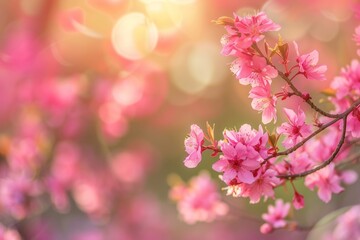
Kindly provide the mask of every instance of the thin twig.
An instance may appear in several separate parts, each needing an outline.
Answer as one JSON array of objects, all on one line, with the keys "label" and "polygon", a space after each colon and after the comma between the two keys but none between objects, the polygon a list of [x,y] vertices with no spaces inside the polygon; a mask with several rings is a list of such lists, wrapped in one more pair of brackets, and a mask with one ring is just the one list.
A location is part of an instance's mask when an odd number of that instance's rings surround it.
[{"label": "thin twig", "polygon": [[335,158],[336,157],[345,141],[346,133],[346,129],[347,123],[346,123],[348,114],[343,117],[343,124],[342,135],[340,140],[336,148],[330,157],[325,161],[321,164],[317,166],[310,170],[302,172],[303,173],[293,174],[283,175],[279,175],[276,177],[287,179],[294,179],[300,177],[304,177],[321,169],[325,167],[331,163]]},{"label": "thin twig", "polygon": [[338,114],[339,116],[339,118],[334,119],[331,121],[325,124],[321,127],[305,138],[300,142],[294,146],[284,151],[276,153],[264,159],[264,160],[262,163],[262,164],[266,162],[270,159],[276,157],[284,155],[287,155],[293,152],[302,146],[309,140],[330,126],[334,124],[341,119],[342,119],[346,116],[347,117],[360,103],[360,99],[359,99],[351,105],[347,110],[340,114]]},{"label": "thin twig", "polygon": [[334,114],[328,113],[316,106],[311,100],[311,98],[300,92],[295,86],[292,82],[284,73],[279,70],[278,70],[276,66],[272,64],[272,62],[266,57],[265,56],[256,44],[253,44],[253,47],[260,55],[261,56],[265,58],[268,64],[277,70],[280,77],[284,79],[293,91],[295,94],[297,96],[303,99],[310,107],[324,116],[331,118],[339,118],[339,114]]}]

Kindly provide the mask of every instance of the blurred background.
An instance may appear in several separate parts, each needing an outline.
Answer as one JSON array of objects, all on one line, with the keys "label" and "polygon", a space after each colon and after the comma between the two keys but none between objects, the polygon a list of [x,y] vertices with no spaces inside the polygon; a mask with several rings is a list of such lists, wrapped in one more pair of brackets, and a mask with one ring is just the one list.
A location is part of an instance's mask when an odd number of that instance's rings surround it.
[{"label": "blurred background", "polygon": [[[292,232],[280,231],[267,236],[260,235],[261,213],[266,211],[267,204],[248,205],[247,200],[224,197],[231,207],[230,215],[213,223],[200,223],[188,226],[179,219],[175,204],[168,200],[169,185],[167,180],[170,174],[176,174],[186,181],[204,169],[211,169],[212,159],[204,160],[197,169],[186,169],[182,163],[185,156],[183,141],[193,122],[205,128],[205,122],[216,123],[215,135],[219,138],[224,127],[233,128],[249,122],[254,128],[260,124],[260,115],[251,109],[247,88],[239,85],[228,69],[232,59],[220,55],[220,39],[225,30],[211,22],[221,16],[231,16],[235,12],[241,15],[261,10],[282,27],[280,33],[286,42],[298,41],[301,54],[317,49],[320,53],[320,64],[328,64],[327,76],[330,81],[356,54],[352,36],[355,28],[360,22],[355,16],[360,13],[357,1],[302,0],[298,1],[272,0],[268,1],[248,0],[89,0],[0,0],[0,223],[6,227],[16,229],[23,239],[72,239],[77,240],[154,239],[286,239],[291,235],[293,239],[304,239],[308,231]],[[342,206],[358,203],[357,183],[326,205],[320,202],[315,194],[303,189],[299,180],[299,188],[306,197],[306,208],[294,214],[303,226],[311,226],[324,215]],[[317,92],[326,87],[330,82],[298,82],[311,92]],[[291,200],[283,188],[277,195]],[[211,172],[220,189],[222,185],[216,174]],[[319,94],[314,98],[322,103],[324,97]]]}]

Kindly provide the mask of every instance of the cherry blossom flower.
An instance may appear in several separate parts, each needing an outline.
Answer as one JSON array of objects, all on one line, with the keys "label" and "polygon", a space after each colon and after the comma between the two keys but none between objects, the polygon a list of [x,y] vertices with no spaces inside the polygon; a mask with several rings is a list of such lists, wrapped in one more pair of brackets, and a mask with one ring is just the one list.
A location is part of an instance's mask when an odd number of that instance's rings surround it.
[{"label": "cherry blossom flower", "polygon": [[221,54],[225,55],[237,55],[250,47],[254,43],[258,42],[264,38],[264,33],[271,31],[276,31],[280,30],[280,26],[268,18],[264,12],[260,12],[255,15],[242,18],[234,14],[234,20],[232,24],[226,23],[225,26],[227,33],[221,40],[223,47]]},{"label": "cherry blossom flower", "polygon": [[249,98],[252,98],[251,107],[255,110],[262,112],[262,122],[265,124],[270,123],[273,119],[275,123],[277,119],[276,112],[276,98],[275,96],[271,94],[271,91],[270,84],[266,83],[266,84],[258,86],[252,88],[249,94]]},{"label": "cherry blossom flower", "polygon": [[275,166],[276,169],[279,173],[284,174],[294,174],[303,172],[310,169],[313,164],[313,163],[310,159],[309,154],[305,151],[296,151],[288,155],[288,157]]},{"label": "cherry blossom flower", "polygon": [[285,227],[288,223],[285,219],[289,213],[290,208],[290,204],[288,203],[284,203],[282,199],[277,199],[275,203],[275,206],[271,205],[268,208],[268,213],[262,215],[263,220],[267,222],[261,226],[261,232],[265,234],[270,233],[273,229]]},{"label": "cherry blossom flower", "polygon": [[304,199],[303,195],[299,194],[295,189],[294,196],[292,202],[293,205],[295,209],[299,210],[300,209],[304,207]]},{"label": "cherry blossom flower", "polygon": [[282,123],[280,127],[277,128],[277,133],[286,135],[288,137],[283,141],[283,145],[286,147],[291,147],[295,145],[299,142],[304,138],[311,134],[311,128],[309,125],[305,124],[305,119],[306,117],[299,105],[298,110],[296,114],[292,109],[284,108],[284,111],[287,117],[289,122],[287,123]]},{"label": "cherry blossom flower", "polygon": [[305,185],[311,190],[313,190],[316,186],[318,189],[318,196],[322,201],[326,202],[326,203],[330,201],[332,196],[332,193],[339,193],[343,191],[344,189],[340,185],[341,177],[336,173],[335,169],[335,165],[332,163],[326,167],[318,171],[307,176],[306,175],[305,181]]},{"label": "cherry blossom flower", "polygon": [[239,182],[249,183],[253,183],[255,181],[255,177],[251,171],[260,168],[260,162],[255,160],[250,160],[246,158],[247,152],[247,147],[241,143],[238,143],[235,147],[227,143],[223,143],[221,146],[221,149],[224,155],[222,155],[218,161],[213,164],[213,169],[218,172],[223,172],[223,179],[228,185],[234,178]]},{"label": "cherry blossom flower", "polygon": [[324,73],[327,71],[327,67],[328,66],[324,65],[317,66],[319,55],[318,51],[315,50],[310,53],[301,55],[299,53],[298,46],[295,41],[294,43],[295,49],[298,56],[296,60],[298,64],[299,68],[299,72],[303,74],[307,79],[318,80],[326,80]]},{"label": "cherry blossom flower", "polygon": [[185,139],[185,149],[186,151],[189,155],[185,158],[184,163],[186,167],[191,168],[195,168],[200,162],[202,158],[202,145],[204,142],[204,134],[201,128],[194,124],[191,126],[191,130],[189,135],[190,136]]},{"label": "cherry blossom flower", "polygon": [[352,60],[350,65],[345,67],[341,69],[341,75],[337,77],[335,77],[331,84],[331,86],[335,91],[336,89],[336,98],[341,99],[349,96],[353,97],[355,96],[359,96],[360,92],[360,65],[358,60]]},{"label": "cherry blossom flower", "polygon": [[274,198],[274,188],[280,184],[281,180],[280,179],[276,177],[277,173],[275,170],[262,168],[260,169],[259,169],[254,182],[250,184],[243,184],[243,189],[241,195],[243,197],[249,197],[250,201],[250,203],[254,204],[259,202],[261,197],[264,196],[266,201],[267,197]]},{"label": "cherry blossom flower", "polygon": [[223,172],[223,181],[228,184],[234,180],[239,183],[245,183],[249,184],[254,182],[256,179],[252,171],[258,169],[260,166],[260,160],[267,155],[264,152],[267,139],[267,134],[264,134],[261,127],[258,132],[252,129],[250,125],[244,124],[239,131],[234,131],[224,130],[224,140],[219,143],[223,154],[218,161],[213,164],[213,169],[218,172]]},{"label": "cherry blossom flower", "polygon": [[182,183],[179,185],[175,185],[170,193],[170,197],[174,200],[178,202],[177,206],[182,218],[186,222],[190,224],[200,221],[210,222],[219,217],[225,215],[228,211],[228,206],[220,200],[220,195],[217,191],[217,187],[208,174],[203,173],[198,176],[191,179],[188,186],[184,186]]},{"label": "cherry blossom flower", "polygon": [[251,59],[246,59],[238,58],[232,63],[231,70],[236,76],[240,83],[241,84],[246,85],[251,84],[252,87],[263,85],[267,82],[267,83],[271,83],[271,79],[277,77],[278,73],[275,68],[267,64],[266,59],[262,57],[254,55]]},{"label": "cherry blossom flower", "polygon": [[239,32],[243,35],[243,41],[249,44],[248,48],[249,47],[250,47],[252,43],[258,42],[264,38],[264,33],[271,31],[277,31],[281,29],[280,25],[276,24],[271,20],[270,20],[264,12],[260,12],[252,16],[247,16],[243,18],[239,19],[239,21],[234,21],[234,25]]}]

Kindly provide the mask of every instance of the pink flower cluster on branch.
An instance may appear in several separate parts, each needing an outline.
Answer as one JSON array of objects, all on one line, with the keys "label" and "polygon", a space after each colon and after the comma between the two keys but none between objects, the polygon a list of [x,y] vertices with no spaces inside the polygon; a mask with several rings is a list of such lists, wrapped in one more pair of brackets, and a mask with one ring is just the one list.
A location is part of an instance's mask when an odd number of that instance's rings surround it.
[{"label": "pink flower cluster on branch", "polygon": [[[230,68],[241,85],[250,86],[249,93],[252,108],[262,113],[262,123],[266,124],[277,121],[277,102],[287,100],[293,96],[301,98],[310,110],[314,111],[317,115],[312,124],[308,123],[305,107],[299,105],[297,109],[283,108],[284,116],[288,120],[278,125],[274,134],[264,131],[262,125],[256,130],[247,124],[242,125],[239,130],[224,130],[222,139],[215,139],[214,128],[207,125],[207,133],[203,132],[199,126],[192,124],[189,136],[185,141],[185,147],[188,154],[184,162],[187,167],[195,167],[201,162],[203,151],[210,151],[215,160],[211,168],[221,174],[220,178],[226,185],[227,195],[247,198],[253,204],[269,198],[276,199],[274,189],[289,183],[293,190],[292,204],[295,210],[304,208],[305,200],[292,182],[298,178],[305,177],[304,185],[311,190],[317,189],[319,198],[325,202],[329,202],[334,194],[344,191],[344,184],[353,184],[357,179],[357,172],[339,167],[348,163],[353,144],[360,136],[360,65],[358,60],[353,60],[350,66],[342,69],[340,77],[335,77],[331,84],[329,102],[335,106],[335,110],[328,112],[324,111],[313,102],[310,94],[300,91],[295,82],[300,75],[309,80],[325,80],[326,65],[318,65],[319,53],[315,50],[307,54],[300,54],[296,42],[293,55],[288,45],[280,37],[275,45],[271,46],[264,38],[267,32],[280,30],[280,26],[268,18],[265,13],[261,12],[250,16],[241,17],[236,15],[232,18],[222,17],[215,22],[225,26],[226,33],[221,40],[223,55],[236,57]],[[261,228],[261,233],[268,233],[278,228],[296,229],[296,223],[286,221],[291,205],[277,198],[275,206],[269,207],[269,213],[262,216],[266,223]],[[284,82],[278,91],[271,85],[275,81]],[[359,43],[358,29],[354,40]],[[260,48],[262,40],[264,48]]]}]

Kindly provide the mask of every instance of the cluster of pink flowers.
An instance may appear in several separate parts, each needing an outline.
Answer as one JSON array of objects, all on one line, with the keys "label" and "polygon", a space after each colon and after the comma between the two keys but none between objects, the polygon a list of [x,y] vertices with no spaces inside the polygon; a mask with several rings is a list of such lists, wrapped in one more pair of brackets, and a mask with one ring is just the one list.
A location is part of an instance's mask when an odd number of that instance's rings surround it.
[{"label": "cluster of pink flowers", "polygon": [[[329,202],[334,194],[338,194],[344,190],[343,184],[353,184],[357,179],[357,173],[352,170],[347,170],[342,167],[351,163],[351,146],[360,137],[360,65],[358,60],[353,60],[350,66],[343,69],[339,77],[335,77],[331,85],[329,100],[336,108],[329,113],[324,111],[315,104],[309,94],[301,91],[296,85],[296,78],[301,76],[310,80],[325,80],[326,65],[318,65],[319,53],[315,50],[310,53],[301,55],[295,42],[293,55],[288,44],[283,42],[281,36],[273,48],[266,40],[263,51],[259,46],[268,31],[279,31],[280,26],[268,19],[265,13],[261,12],[251,16],[242,17],[235,15],[234,19],[225,17],[220,18],[215,22],[225,26],[226,34],[221,38],[222,54],[236,57],[230,68],[242,85],[250,85],[249,96],[252,100],[251,105],[253,109],[262,112],[262,123],[267,124],[277,120],[276,103],[297,96],[317,114],[312,124],[307,123],[306,113],[299,104],[296,110],[284,107],[283,111],[287,121],[280,124],[276,129],[276,133],[265,132],[260,125],[257,131],[247,124],[242,125],[239,130],[223,130],[223,139],[215,140],[214,129],[208,125],[206,135],[198,125],[192,125],[190,133],[185,142],[187,156],[184,162],[187,167],[195,167],[201,162],[203,151],[211,151],[213,157],[219,156],[212,165],[214,171],[221,173],[220,178],[226,185],[227,195],[249,198],[250,203],[258,203],[262,197],[276,199],[274,189],[290,181],[293,191],[292,205],[296,209],[304,208],[305,200],[292,182],[299,177],[305,177],[304,185],[311,190],[317,189],[319,198],[325,202]],[[285,221],[291,205],[278,199],[274,207],[270,205],[268,214],[264,214],[263,218],[267,223],[261,227],[261,233],[268,233],[277,228],[296,229],[296,224]],[[277,94],[273,94],[271,85],[275,78],[285,82]],[[355,41],[359,44],[358,28],[355,35]]]},{"label": "cluster of pink flowers", "polygon": [[226,215],[228,212],[228,207],[225,203],[221,201],[219,192],[218,193],[216,184],[211,180],[210,176],[206,173],[202,173],[202,174],[190,180],[188,186],[181,182],[175,184],[172,188],[170,194],[170,198],[177,202],[178,210],[181,216],[184,221],[190,224],[200,221],[210,222],[219,217]]},{"label": "cluster of pink flowers", "polygon": [[282,199],[277,199],[274,206],[270,205],[268,208],[268,213],[262,215],[263,220],[267,222],[265,223],[261,226],[260,231],[265,234],[272,232],[275,229],[280,228],[284,228],[289,224],[286,218],[288,216],[290,208],[290,204],[288,203],[284,203]]}]

